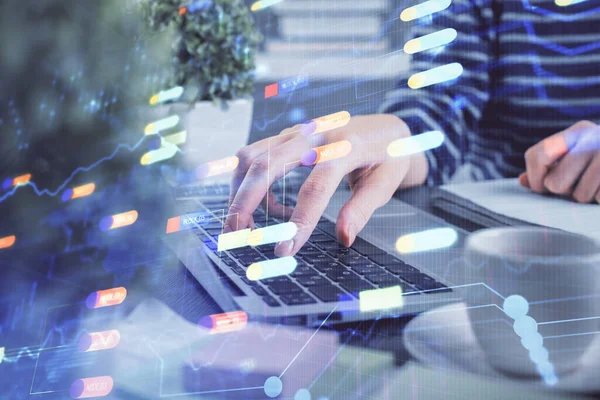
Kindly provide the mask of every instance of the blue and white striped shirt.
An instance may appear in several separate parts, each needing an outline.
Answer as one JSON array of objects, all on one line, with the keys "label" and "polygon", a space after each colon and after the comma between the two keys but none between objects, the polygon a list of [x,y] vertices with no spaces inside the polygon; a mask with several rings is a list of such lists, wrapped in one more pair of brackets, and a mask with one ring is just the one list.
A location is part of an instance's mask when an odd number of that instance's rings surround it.
[{"label": "blue and white striped shirt", "polygon": [[562,8],[550,0],[454,0],[449,8],[419,23],[414,30],[414,36],[418,37],[446,28],[454,28],[458,33],[457,39],[445,47],[415,54],[412,59],[411,74],[455,62],[463,66],[464,72],[457,80],[415,90],[408,88],[406,78],[399,83],[399,88],[389,93],[381,111],[396,114],[408,124],[413,134],[438,129],[446,134],[444,146],[427,153],[430,169],[427,184],[440,184],[448,181],[461,165],[471,165],[471,179],[487,179],[516,176],[525,169],[524,154],[527,149],[541,140],[568,127],[581,120],[600,122],[600,0],[588,0]]}]

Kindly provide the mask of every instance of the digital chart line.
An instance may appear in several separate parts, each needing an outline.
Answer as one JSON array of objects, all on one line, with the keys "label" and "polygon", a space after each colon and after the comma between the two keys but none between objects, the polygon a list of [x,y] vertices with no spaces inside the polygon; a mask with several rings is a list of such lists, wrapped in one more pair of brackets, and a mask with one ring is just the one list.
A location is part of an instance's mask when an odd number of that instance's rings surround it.
[{"label": "digital chart line", "polygon": [[53,197],[58,195],[72,180],[79,172],[87,172],[95,168],[103,162],[112,160],[117,155],[121,149],[126,149],[133,153],[145,140],[147,138],[143,137],[132,146],[127,144],[119,144],[111,154],[100,159],[86,167],[79,167],[73,171],[69,177],[54,191],[47,189],[39,189],[35,183],[30,182],[15,187],[0,197],[0,203],[13,196],[19,188],[28,186],[32,187],[37,195],[38,196],[48,195]]},{"label": "digital chart line", "polygon": [[299,356],[302,352],[304,350],[321,328],[327,321],[334,312],[337,309],[338,305],[336,305],[315,331],[293,359],[291,361],[281,374],[280,373],[279,378],[281,378]]}]

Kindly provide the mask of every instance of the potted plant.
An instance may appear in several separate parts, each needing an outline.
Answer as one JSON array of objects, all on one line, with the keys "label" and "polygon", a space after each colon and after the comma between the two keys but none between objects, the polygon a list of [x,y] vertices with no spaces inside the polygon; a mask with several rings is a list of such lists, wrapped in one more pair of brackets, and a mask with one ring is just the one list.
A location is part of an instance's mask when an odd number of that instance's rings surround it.
[{"label": "potted plant", "polygon": [[243,0],[193,0],[189,2],[181,0],[147,0],[147,13],[151,28],[162,32],[169,29],[174,33],[173,50],[173,84],[184,87],[184,94],[178,103],[170,106],[169,113],[178,113],[187,132],[184,162],[188,166],[232,155],[232,147],[241,147],[246,143],[252,119],[252,97],[255,64],[254,55],[262,37],[255,27],[252,15]]}]

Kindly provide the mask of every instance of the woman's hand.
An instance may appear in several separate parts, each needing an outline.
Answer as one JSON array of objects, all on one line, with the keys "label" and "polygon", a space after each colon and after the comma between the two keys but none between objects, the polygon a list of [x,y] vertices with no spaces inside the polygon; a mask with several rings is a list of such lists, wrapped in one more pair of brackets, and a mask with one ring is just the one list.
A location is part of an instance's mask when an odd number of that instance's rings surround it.
[{"label": "woman's hand", "polygon": [[527,172],[522,174],[519,178],[521,185],[539,193],[549,192],[560,195],[567,195],[581,203],[600,202],[600,126],[588,121],[580,121],[569,128],[545,139],[527,150],[525,156]]},{"label": "woman's hand", "polygon": [[[423,153],[407,157],[392,158],[387,153],[387,147],[394,140],[410,136],[410,131],[403,121],[392,115],[383,115],[354,116],[345,127],[306,137],[301,131],[303,126],[296,126],[282,131],[280,135],[262,140],[246,147],[238,152],[239,164],[234,174],[231,190],[229,214],[225,224],[225,232],[253,227],[252,214],[259,205],[268,203],[269,214],[277,216],[291,215],[290,220],[297,225],[298,231],[294,239],[279,243],[274,251],[278,257],[294,255],[306,242],[343,178],[348,174],[353,195],[340,211],[337,221],[337,239],[346,246],[350,246],[376,209],[387,203],[398,188],[422,184],[427,176],[427,162]],[[293,210],[276,203],[270,189],[272,184],[294,168],[310,163],[315,154],[311,149],[340,141],[349,141],[352,149],[346,156],[325,161],[326,155],[314,167],[299,191],[297,205]]]}]

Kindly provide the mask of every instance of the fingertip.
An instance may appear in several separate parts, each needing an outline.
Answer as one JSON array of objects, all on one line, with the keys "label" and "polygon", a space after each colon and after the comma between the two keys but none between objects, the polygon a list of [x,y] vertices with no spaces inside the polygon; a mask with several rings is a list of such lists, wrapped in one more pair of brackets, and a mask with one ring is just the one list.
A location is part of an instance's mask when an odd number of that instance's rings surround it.
[{"label": "fingertip", "polygon": [[530,186],[527,174],[526,172],[522,173],[518,178],[520,185],[526,188],[530,188]]},{"label": "fingertip", "polygon": [[280,257],[285,257],[293,255],[294,241],[295,240],[288,240],[277,243],[277,244],[274,249],[274,252],[275,256]]}]

